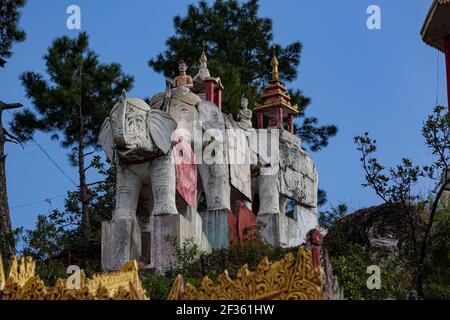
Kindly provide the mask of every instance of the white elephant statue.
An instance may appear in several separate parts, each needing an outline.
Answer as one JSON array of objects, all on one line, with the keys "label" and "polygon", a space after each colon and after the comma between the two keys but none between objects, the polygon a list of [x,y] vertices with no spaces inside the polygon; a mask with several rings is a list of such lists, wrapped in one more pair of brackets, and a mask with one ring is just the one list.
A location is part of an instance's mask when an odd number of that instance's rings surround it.
[{"label": "white elephant statue", "polygon": [[[193,188],[205,193],[207,211],[232,210],[231,203],[241,199],[247,199],[245,194],[251,194],[250,190],[242,194],[231,187],[229,165],[227,161],[227,143],[225,129],[225,122],[222,112],[211,102],[201,100],[197,95],[176,88],[170,92],[156,94],[150,101],[150,105],[141,99],[124,97],[114,107],[102,126],[99,141],[107,156],[117,166],[116,201],[113,216],[114,227],[107,232],[113,247],[105,251],[111,251],[109,260],[118,260],[106,269],[115,269],[123,262],[132,259],[141,259],[145,245],[141,232],[151,232],[150,216],[186,214],[188,205],[177,191],[177,169],[174,158],[184,151],[175,147],[181,140],[185,139],[198,160],[192,181],[197,181],[197,170],[200,182]],[[206,130],[221,133],[214,135],[205,134]],[[188,203],[194,211],[197,211],[196,204]],[[213,158],[220,161],[207,161]]]},{"label": "white elephant statue", "polygon": [[153,193],[158,195],[154,200],[152,215],[178,213],[175,204],[175,169],[171,158],[172,140],[172,135],[178,124],[165,112],[155,109],[151,109],[145,101],[134,98],[127,99],[125,95],[113,108],[110,115],[103,124],[99,138],[100,143],[109,159],[116,162],[117,168],[116,203],[113,219],[134,218],[136,213],[140,194],[144,184],[151,184]]},{"label": "white elephant statue", "polygon": [[[113,108],[110,115],[103,124],[99,138],[99,142],[109,159],[117,164],[117,182],[116,207],[112,218],[130,217],[135,215],[143,185],[150,183],[153,195],[153,204],[152,215],[171,214],[178,213],[176,202],[176,177],[172,146],[180,140],[180,136],[188,140],[197,155],[198,169],[202,182],[198,187],[205,192],[209,211],[225,209],[230,209],[230,188],[228,172],[225,126],[223,115],[212,102],[202,101],[197,95],[179,90],[174,90],[167,113],[161,110],[164,99],[164,93],[157,94],[151,99],[150,106],[144,101],[140,99],[123,97]],[[217,158],[221,157],[223,161],[217,161],[211,160],[209,151],[224,150],[222,155],[214,154]],[[213,137],[203,134],[206,129],[214,129],[222,133]],[[223,144],[218,148],[213,148],[211,141],[216,144]],[[195,139],[201,143],[194,144]],[[202,158],[207,158],[205,163]]]}]

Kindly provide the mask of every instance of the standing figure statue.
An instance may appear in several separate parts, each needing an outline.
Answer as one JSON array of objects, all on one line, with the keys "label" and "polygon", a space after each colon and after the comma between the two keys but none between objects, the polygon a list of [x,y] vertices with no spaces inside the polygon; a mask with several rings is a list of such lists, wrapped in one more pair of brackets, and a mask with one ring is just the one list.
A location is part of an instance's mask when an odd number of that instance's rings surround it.
[{"label": "standing figure statue", "polygon": [[242,94],[241,103],[241,109],[238,114],[238,125],[243,129],[248,129],[252,128],[252,111],[248,109],[248,99],[243,95]]},{"label": "standing figure statue", "polygon": [[188,92],[193,86],[193,81],[191,76],[187,75],[186,71],[187,71],[188,67],[184,60],[180,60],[178,63],[178,67],[180,74],[174,79],[173,83],[173,87],[176,88],[181,88],[185,89],[186,88]]}]

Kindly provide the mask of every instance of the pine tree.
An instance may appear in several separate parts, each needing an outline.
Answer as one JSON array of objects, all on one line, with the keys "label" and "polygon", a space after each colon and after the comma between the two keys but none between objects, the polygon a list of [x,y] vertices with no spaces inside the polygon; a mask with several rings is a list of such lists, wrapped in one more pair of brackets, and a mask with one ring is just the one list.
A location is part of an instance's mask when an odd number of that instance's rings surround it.
[{"label": "pine tree", "polygon": [[48,77],[32,72],[26,72],[21,75],[21,79],[26,91],[27,96],[34,103],[34,112],[28,109],[16,114],[12,123],[12,128],[21,140],[25,141],[31,139],[36,130],[53,134],[51,138],[61,142],[61,146],[70,150],[69,157],[73,166],[78,167],[79,183],[79,200],[81,204],[81,229],[84,240],[88,240],[90,236],[89,190],[86,178],[86,172],[93,167],[86,164],[86,157],[92,154],[87,148],[97,146],[97,139],[102,124],[110,110],[121,94],[122,90],[129,90],[132,86],[133,78],[123,73],[119,64],[101,64],[96,53],[89,49],[88,35],[81,32],[75,40],[65,36],[55,39],[44,58]]},{"label": "pine tree", "polygon": [[[149,61],[149,65],[157,72],[162,72],[167,77],[173,77],[177,72],[177,60],[184,59],[190,66],[190,70],[197,70],[199,64],[198,59],[203,48],[208,57],[208,66],[212,75],[221,77],[222,82],[225,87],[223,101],[223,112],[235,114],[239,109],[241,96],[245,93],[251,107],[258,100],[259,92],[271,75],[271,64],[273,39],[272,20],[258,16],[258,0],[251,0],[245,3],[241,3],[235,0],[217,0],[211,5],[204,1],[188,6],[188,11],[185,17],[177,16],[173,19],[175,34],[166,40],[167,50]],[[289,89],[293,103],[298,105],[303,124],[296,128],[296,133],[314,152],[326,146],[330,137],[334,136],[338,132],[335,125],[319,126],[317,118],[305,117],[305,110],[312,101],[299,90]],[[301,42],[295,42],[285,47],[275,45],[279,63],[281,81],[290,82],[297,78],[297,70],[299,66],[302,47]]]},{"label": "pine tree", "polygon": [[[8,202],[6,179],[6,155],[4,151],[4,146],[6,142],[17,142],[17,139],[12,135],[3,127],[2,120],[3,111],[19,108],[23,105],[16,103],[5,103],[0,100],[0,254],[4,257],[9,257],[15,254],[14,240]],[[18,24],[20,17],[20,10],[25,4],[25,0],[0,0],[0,67],[5,67],[6,61],[12,54],[12,45],[16,42],[21,42],[25,40],[25,32],[19,28]]]}]

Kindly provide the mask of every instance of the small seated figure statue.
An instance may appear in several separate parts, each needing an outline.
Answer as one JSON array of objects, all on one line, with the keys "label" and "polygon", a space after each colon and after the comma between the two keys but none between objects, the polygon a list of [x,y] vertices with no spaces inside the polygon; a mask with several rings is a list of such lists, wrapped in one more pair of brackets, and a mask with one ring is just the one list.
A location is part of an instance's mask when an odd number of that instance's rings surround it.
[{"label": "small seated figure statue", "polygon": [[241,109],[239,112],[237,117],[239,122],[238,124],[244,129],[248,129],[252,128],[252,111],[248,109],[248,99],[243,95],[241,99]]},{"label": "small seated figure statue", "polygon": [[188,68],[187,64],[182,60],[181,59],[178,63],[178,67],[180,74],[173,81],[173,87],[176,88],[181,88],[189,92],[190,90],[193,86],[193,82],[192,77],[186,74],[186,72]]}]

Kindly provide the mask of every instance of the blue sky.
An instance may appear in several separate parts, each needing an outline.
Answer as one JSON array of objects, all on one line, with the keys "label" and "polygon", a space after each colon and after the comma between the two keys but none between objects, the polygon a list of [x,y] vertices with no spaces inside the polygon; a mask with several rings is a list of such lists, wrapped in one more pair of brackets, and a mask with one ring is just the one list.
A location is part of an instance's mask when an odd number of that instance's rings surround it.
[{"label": "blue sky", "polygon": [[[344,202],[353,210],[381,203],[369,189],[362,189],[363,175],[352,137],[368,130],[379,142],[379,156],[386,165],[394,165],[403,157],[409,157],[419,164],[424,164],[432,158],[425,148],[420,132],[421,124],[436,102],[436,87],[439,83],[439,104],[447,105],[445,85],[444,57],[439,54],[440,68],[437,73],[438,53],[423,43],[419,33],[431,0],[349,0],[343,1],[321,0],[261,0],[260,16],[273,18],[275,41],[284,45],[300,40],[304,47],[298,79],[289,86],[301,88],[313,101],[306,115],[318,117],[322,123],[333,123],[339,127],[339,133],[325,150],[312,154],[318,168],[320,184],[328,193],[329,206]],[[44,66],[42,57],[53,39],[62,35],[76,36],[77,32],[66,29],[66,8],[73,3],[81,7],[82,30],[89,33],[91,46],[100,56],[102,62],[120,62],[125,72],[135,76],[135,87],[128,95],[142,98],[163,90],[164,78],[147,67],[147,61],[164,50],[165,39],[173,33],[172,17],[178,14],[184,15],[190,1],[104,0],[89,1],[43,0],[29,0],[24,10],[20,25],[27,32],[27,41],[13,46],[14,54],[0,74],[0,98],[7,102],[19,102],[31,107],[18,77],[24,71],[44,72]],[[14,227],[32,227],[38,214],[46,214],[52,208],[62,208],[66,191],[74,189],[73,185],[31,141],[23,150],[18,146],[7,144],[8,193]],[[35,138],[67,173],[76,181],[78,171],[69,165],[66,151],[44,134],[37,134]],[[381,7],[382,30],[370,30],[366,28],[367,7],[373,3]],[[431,187],[428,183],[418,187],[424,194]],[[4,113],[4,124],[8,123],[11,117]],[[50,205],[44,199],[52,199]]]}]

